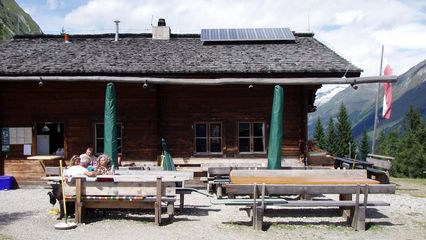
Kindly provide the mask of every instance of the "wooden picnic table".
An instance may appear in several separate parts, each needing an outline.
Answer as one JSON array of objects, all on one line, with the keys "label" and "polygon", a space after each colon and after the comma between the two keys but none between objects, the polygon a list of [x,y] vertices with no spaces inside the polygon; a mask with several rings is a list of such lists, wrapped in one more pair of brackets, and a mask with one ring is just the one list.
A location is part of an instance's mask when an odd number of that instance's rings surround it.
[{"label": "wooden picnic table", "polygon": [[63,157],[62,156],[52,155],[37,155],[33,156],[27,157],[28,160],[38,160],[40,163],[44,171],[46,170],[46,166],[59,166],[59,160],[63,159]]}]

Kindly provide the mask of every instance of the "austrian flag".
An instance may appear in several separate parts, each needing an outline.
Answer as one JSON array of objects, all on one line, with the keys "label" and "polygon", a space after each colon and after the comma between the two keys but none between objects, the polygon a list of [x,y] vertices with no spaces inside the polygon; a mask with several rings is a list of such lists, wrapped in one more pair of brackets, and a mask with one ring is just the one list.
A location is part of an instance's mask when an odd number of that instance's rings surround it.
[{"label": "austrian flag", "polygon": [[[384,83],[384,89],[383,108],[383,116],[385,119],[389,119],[391,115],[392,103],[392,87],[391,83]],[[388,65],[387,65],[384,70],[384,74],[385,76],[390,75],[392,75],[392,70],[390,66]]]}]

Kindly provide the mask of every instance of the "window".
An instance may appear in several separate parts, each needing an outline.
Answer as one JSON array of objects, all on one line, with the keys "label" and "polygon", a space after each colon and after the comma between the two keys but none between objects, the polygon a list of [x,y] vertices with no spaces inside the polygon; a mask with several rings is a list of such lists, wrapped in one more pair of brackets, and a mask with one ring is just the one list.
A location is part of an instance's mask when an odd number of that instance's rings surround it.
[{"label": "window", "polygon": [[245,153],[264,152],[265,150],[265,128],[263,122],[239,122],[239,151],[242,153],[247,152]]},{"label": "window", "polygon": [[221,123],[195,123],[195,153],[222,153],[222,127]]},{"label": "window", "polygon": [[[104,124],[102,123],[96,123],[95,126],[95,152],[98,153],[103,153],[104,151]],[[117,123],[117,141],[118,153],[122,153],[122,125],[121,123]]]}]

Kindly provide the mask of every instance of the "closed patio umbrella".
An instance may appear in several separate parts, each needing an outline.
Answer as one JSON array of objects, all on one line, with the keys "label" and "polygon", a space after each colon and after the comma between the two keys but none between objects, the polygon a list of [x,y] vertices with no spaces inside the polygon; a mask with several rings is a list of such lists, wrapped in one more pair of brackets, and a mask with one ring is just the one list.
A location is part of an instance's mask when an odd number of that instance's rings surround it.
[{"label": "closed patio umbrella", "polygon": [[162,164],[163,170],[168,171],[176,171],[176,169],[166,143],[164,139],[161,139],[161,143],[163,151],[163,157]]},{"label": "closed patio umbrella", "polygon": [[269,139],[268,156],[268,169],[281,169],[281,149],[283,129],[282,123],[283,119],[283,105],[284,97],[283,88],[277,85],[276,85],[274,89],[274,93],[272,109],[271,118]]},{"label": "closed patio umbrella", "polygon": [[116,113],[116,99],[115,88],[113,83],[108,83],[106,89],[105,101],[104,124],[104,153],[111,157],[113,163],[114,169],[118,169],[118,161],[117,136]]}]

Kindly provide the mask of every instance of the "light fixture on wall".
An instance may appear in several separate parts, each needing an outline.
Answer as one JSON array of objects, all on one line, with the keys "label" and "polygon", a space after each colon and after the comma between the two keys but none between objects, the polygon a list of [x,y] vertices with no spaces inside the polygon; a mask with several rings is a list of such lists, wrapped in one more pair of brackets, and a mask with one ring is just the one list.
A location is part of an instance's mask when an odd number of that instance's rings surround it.
[{"label": "light fixture on wall", "polygon": [[39,87],[43,87],[44,83],[43,82],[42,77],[40,77],[40,81],[38,83]]},{"label": "light fixture on wall", "polygon": [[146,79],[144,85],[143,83],[143,88],[146,89],[148,87],[148,83]]},{"label": "light fixture on wall", "polygon": [[60,123],[58,123],[57,126],[57,133],[60,133],[61,131],[60,127]]},{"label": "light fixture on wall", "polygon": [[47,125],[46,122],[43,128],[42,127],[42,132],[46,132],[50,131],[50,129]]}]

